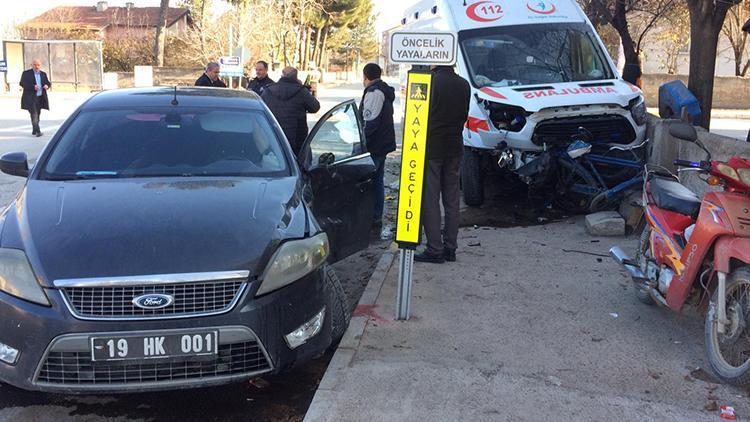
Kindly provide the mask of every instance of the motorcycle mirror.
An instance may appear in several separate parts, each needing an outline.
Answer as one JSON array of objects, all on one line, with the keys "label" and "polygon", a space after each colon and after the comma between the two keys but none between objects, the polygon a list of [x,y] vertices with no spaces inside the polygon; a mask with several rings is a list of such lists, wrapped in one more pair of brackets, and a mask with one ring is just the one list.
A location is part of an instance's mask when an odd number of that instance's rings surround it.
[{"label": "motorcycle mirror", "polygon": [[669,131],[670,135],[676,138],[686,141],[695,143],[698,139],[696,130],[693,126],[687,123],[681,122],[677,122],[670,124]]}]

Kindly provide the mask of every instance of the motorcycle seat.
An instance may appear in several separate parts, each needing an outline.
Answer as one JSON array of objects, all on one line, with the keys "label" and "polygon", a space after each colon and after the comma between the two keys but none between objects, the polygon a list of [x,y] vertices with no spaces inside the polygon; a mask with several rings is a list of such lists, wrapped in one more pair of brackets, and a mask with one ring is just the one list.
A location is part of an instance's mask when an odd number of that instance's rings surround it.
[{"label": "motorcycle seat", "polygon": [[656,206],[663,209],[696,218],[700,210],[701,203],[701,199],[691,191],[677,181],[671,178],[655,177],[650,182],[650,186],[651,194],[654,199]]}]

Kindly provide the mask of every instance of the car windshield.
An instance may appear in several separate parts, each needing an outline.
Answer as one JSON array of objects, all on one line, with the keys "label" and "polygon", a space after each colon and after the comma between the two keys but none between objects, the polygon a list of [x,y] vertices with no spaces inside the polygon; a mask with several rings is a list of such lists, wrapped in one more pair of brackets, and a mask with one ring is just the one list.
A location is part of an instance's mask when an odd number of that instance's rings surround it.
[{"label": "car windshield", "polygon": [[497,87],[608,79],[612,79],[612,73],[592,32],[586,24],[532,24],[525,25],[490,28],[463,32],[459,34],[461,46],[470,71],[473,84],[478,87],[492,86]]},{"label": "car windshield", "polygon": [[199,109],[146,107],[138,109],[128,109],[85,111],[78,115],[54,147],[43,170],[42,178],[57,180],[92,178],[111,178],[193,176],[222,176],[263,177],[284,176],[290,174],[281,145],[266,116],[260,112],[234,109]]}]

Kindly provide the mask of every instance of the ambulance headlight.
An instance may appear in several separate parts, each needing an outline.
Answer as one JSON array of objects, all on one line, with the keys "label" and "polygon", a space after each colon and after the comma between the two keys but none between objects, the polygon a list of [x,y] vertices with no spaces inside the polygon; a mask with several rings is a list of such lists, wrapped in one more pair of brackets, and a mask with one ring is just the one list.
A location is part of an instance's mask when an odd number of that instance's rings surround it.
[{"label": "ambulance headlight", "polygon": [[514,132],[519,132],[525,127],[527,113],[523,108],[494,102],[485,102],[485,107],[489,113],[490,119],[495,127],[500,130],[504,130]]},{"label": "ambulance headlight", "polygon": [[641,96],[631,101],[630,113],[633,119],[638,126],[644,125],[647,121],[647,111],[645,102],[644,98]]}]

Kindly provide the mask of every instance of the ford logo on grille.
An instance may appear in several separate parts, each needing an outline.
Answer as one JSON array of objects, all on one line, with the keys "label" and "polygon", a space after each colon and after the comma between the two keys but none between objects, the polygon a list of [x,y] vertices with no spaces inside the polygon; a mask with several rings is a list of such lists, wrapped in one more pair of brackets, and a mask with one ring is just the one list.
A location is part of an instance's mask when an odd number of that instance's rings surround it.
[{"label": "ford logo on grille", "polygon": [[174,302],[174,297],[169,295],[152,293],[139,296],[133,299],[132,302],[134,305],[142,309],[151,310],[161,309],[166,307],[170,305]]}]

